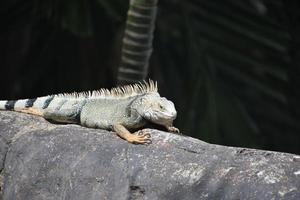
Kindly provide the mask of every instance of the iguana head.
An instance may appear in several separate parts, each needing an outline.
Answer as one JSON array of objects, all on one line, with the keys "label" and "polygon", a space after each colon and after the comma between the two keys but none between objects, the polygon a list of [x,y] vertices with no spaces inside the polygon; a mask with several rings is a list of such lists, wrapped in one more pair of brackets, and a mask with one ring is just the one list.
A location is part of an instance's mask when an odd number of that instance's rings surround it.
[{"label": "iguana head", "polygon": [[140,97],[140,98],[136,100],[139,101],[138,105],[136,108],[137,112],[145,119],[148,120],[153,123],[162,125],[167,126],[171,126],[173,122],[174,119],[176,118],[177,114],[174,104],[170,101],[165,98],[160,96],[157,92],[152,92],[154,93],[149,93],[144,95]]}]

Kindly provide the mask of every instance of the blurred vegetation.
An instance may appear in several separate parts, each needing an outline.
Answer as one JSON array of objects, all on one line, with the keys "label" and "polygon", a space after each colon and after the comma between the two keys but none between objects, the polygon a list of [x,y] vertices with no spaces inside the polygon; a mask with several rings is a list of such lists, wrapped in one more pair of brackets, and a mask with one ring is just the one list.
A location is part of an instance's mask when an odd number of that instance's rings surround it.
[{"label": "blurred vegetation", "polygon": [[[175,123],[184,133],[211,143],[258,148],[271,150],[300,153],[300,103],[299,84],[300,42],[300,3],[296,0],[246,0],[242,1],[230,0],[216,1],[194,0],[160,0],[154,42],[154,53],[151,59],[149,77],[158,81],[161,94],[174,101],[178,111],[178,118]],[[0,81],[1,99],[8,99],[38,96],[54,93],[96,89],[102,87],[112,87],[116,80],[116,72],[120,59],[121,40],[125,24],[128,1],[120,0],[93,0],[87,1],[39,0],[7,0],[0,3],[1,22],[0,43],[0,53],[1,77]]]},{"label": "blurred vegetation", "polygon": [[133,84],[139,82],[143,82],[147,78],[148,74],[149,60],[152,54],[153,48],[153,42],[155,26],[156,19],[157,13],[157,6],[158,0],[130,0],[129,4],[130,4],[127,14],[126,25],[123,34],[121,54],[121,60],[118,68],[117,81],[117,85],[124,85]]}]

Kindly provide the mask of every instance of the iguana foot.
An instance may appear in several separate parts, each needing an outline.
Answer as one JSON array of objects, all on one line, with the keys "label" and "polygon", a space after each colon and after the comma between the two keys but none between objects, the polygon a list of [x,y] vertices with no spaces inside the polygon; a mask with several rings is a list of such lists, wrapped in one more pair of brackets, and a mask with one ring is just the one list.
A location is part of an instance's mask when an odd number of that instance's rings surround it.
[{"label": "iguana foot", "polygon": [[173,126],[169,126],[167,127],[166,127],[169,132],[176,133],[180,133],[179,129]]},{"label": "iguana foot", "polygon": [[122,138],[131,143],[138,144],[147,144],[151,143],[150,134],[144,130],[140,130],[136,132],[133,134],[128,131],[123,125],[117,124],[113,126],[113,130]]},{"label": "iguana foot", "polygon": [[130,139],[133,140],[128,142],[130,142],[140,144],[150,144],[151,142],[151,137],[150,133],[144,130],[139,130],[132,134],[133,137]]}]

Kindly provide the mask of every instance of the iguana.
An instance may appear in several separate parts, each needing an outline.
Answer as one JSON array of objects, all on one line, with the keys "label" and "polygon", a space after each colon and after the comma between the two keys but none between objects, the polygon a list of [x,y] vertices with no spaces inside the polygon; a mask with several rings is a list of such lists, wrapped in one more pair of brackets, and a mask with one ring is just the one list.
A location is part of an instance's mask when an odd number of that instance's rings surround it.
[{"label": "iguana", "polygon": [[[48,120],[56,122],[81,124],[80,125],[91,128],[97,128],[116,131],[117,135],[131,143],[138,143],[142,144],[150,142],[150,134],[140,129],[148,122],[161,125],[171,132],[179,132],[179,130],[172,125],[177,113],[173,103],[165,98],[160,96],[157,90],[157,83],[150,80],[147,82],[112,88],[111,90],[105,89],[90,92],[68,93],[52,95],[30,99],[0,101],[0,110],[11,110],[41,116]],[[138,130],[133,134],[129,131]]]}]

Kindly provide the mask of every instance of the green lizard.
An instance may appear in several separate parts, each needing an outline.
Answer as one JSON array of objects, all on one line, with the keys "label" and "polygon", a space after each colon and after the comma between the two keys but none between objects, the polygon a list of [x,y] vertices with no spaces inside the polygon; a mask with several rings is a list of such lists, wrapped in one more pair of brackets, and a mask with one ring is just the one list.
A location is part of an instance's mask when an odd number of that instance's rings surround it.
[{"label": "green lizard", "polygon": [[[148,122],[161,125],[171,132],[179,132],[179,130],[172,125],[177,113],[173,103],[165,98],[160,96],[157,90],[157,84],[150,80],[147,82],[109,89],[101,89],[96,91],[67,94],[60,94],[30,99],[2,101],[0,101],[0,110],[10,110],[32,114],[44,117],[46,119],[56,122],[81,124],[80,125],[91,128],[97,128],[115,131],[120,137],[132,143],[138,143],[142,144],[150,142],[150,134],[141,129]],[[139,130],[132,134],[130,130]]]}]

